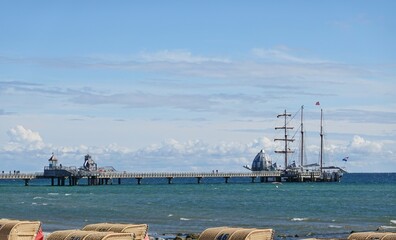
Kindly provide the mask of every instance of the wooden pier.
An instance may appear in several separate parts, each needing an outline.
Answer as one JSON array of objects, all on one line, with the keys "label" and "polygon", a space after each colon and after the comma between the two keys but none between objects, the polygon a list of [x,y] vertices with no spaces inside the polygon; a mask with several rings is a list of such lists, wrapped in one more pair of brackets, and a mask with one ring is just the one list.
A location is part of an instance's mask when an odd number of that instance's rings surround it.
[{"label": "wooden pier", "polygon": [[51,185],[66,186],[64,185],[74,186],[78,185],[80,179],[87,179],[87,185],[98,185],[121,184],[122,179],[135,179],[137,184],[141,184],[144,179],[167,179],[168,184],[172,184],[173,179],[180,178],[194,178],[198,184],[202,183],[202,180],[206,178],[223,178],[225,183],[229,183],[230,178],[250,178],[252,183],[256,182],[257,178],[261,182],[279,182],[284,181],[289,182],[320,181],[323,177],[321,171],[299,173],[279,171],[263,171],[241,172],[175,172],[171,173],[163,172],[139,173],[125,172],[94,172],[59,169],[52,174],[36,173],[0,173],[0,180],[23,180],[26,186],[28,186],[30,180],[37,179],[51,179]]}]

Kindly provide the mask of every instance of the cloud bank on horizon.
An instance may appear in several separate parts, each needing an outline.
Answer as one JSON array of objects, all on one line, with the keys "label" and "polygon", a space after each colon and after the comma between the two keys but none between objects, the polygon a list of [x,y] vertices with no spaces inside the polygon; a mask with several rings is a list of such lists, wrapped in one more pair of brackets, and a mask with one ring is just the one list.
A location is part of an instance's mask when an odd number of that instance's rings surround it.
[{"label": "cloud bank on horizon", "polygon": [[[318,137],[320,108],[324,108],[325,118],[327,164],[345,165],[351,172],[396,172],[396,131],[395,68],[396,38],[393,29],[396,23],[391,5],[396,5],[391,1],[382,1],[374,6],[370,1],[344,3],[343,9],[338,1],[321,5],[307,1],[289,4],[253,2],[249,7],[241,2],[230,3],[221,2],[209,3],[210,10],[197,2],[170,4],[160,8],[158,4],[121,2],[119,6],[98,3],[93,10],[89,4],[72,1],[54,5],[49,2],[17,4],[1,3],[0,18],[2,33],[0,39],[0,171],[40,171],[54,151],[63,165],[78,166],[82,164],[84,155],[90,153],[100,166],[113,166],[118,170],[135,171],[244,171],[242,165],[250,164],[257,152],[263,149],[281,166],[283,161],[273,151],[281,146],[272,140],[282,135],[273,128],[281,123],[275,117],[285,109],[294,114],[304,105],[305,123],[308,139],[306,145],[307,162],[317,162],[319,145]],[[297,116],[293,121],[295,128],[289,135],[294,135],[300,123]],[[341,160],[347,155],[350,159],[346,163]],[[314,106],[318,100],[322,106]]]}]

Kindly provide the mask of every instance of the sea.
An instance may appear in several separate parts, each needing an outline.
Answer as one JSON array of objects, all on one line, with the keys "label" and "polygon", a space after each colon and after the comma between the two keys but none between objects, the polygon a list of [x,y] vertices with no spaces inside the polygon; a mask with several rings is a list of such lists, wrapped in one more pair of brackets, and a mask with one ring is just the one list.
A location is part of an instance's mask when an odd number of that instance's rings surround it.
[{"label": "sea", "polygon": [[215,179],[203,179],[200,185],[194,179],[174,179],[171,185],[165,179],[144,179],[139,186],[135,179],[123,180],[121,184],[89,186],[81,182],[79,186],[50,186],[49,180],[32,180],[29,186],[25,186],[22,180],[9,181],[0,181],[0,218],[41,221],[45,233],[66,229],[80,229],[88,224],[104,222],[119,223],[147,223],[149,227],[149,234],[153,236],[165,234],[190,233],[199,233],[208,228],[222,226],[253,228],[274,228],[276,238],[283,239],[326,238],[346,238],[352,231],[374,231],[380,228],[395,231],[396,227],[396,173],[349,173],[344,175],[340,182],[324,183],[262,183],[258,181],[251,183],[251,178],[231,179],[226,184],[223,178]]}]

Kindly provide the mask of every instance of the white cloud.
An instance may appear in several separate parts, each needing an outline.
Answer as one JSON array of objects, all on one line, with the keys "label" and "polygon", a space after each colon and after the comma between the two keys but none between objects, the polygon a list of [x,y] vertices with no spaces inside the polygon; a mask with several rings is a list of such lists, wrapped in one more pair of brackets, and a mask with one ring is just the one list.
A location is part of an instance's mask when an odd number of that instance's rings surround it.
[{"label": "white cloud", "polygon": [[10,139],[10,143],[8,147],[11,149],[19,148],[38,149],[42,149],[45,145],[42,138],[38,132],[35,132],[20,125],[10,129],[7,133]]},{"label": "white cloud", "polygon": [[150,53],[141,53],[139,58],[145,62],[165,62],[178,63],[182,62],[187,63],[194,63],[215,62],[221,62],[225,63],[230,62],[228,59],[222,58],[213,58],[209,57],[197,56],[193,55],[191,52],[184,50],[163,50],[158,52]]},{"label": "white cloud", "polygon": [[383,146],[383,144],[379,142],[374,142],[367,140],[362,137],[355,135],[357,136],[354,136],[348,147],[349,149],[350,150],[354,152],[371,153],[377,153],[382,152]]},{"label": "white cloud", "polygon": [[[134,149],[114,143],[104,146],[88,146],[84,145],[72,146],[54,146],[44,142],[39,133],[19,125],[7,131],[10,140],[0,151],[0,156],[4,169],[14,169],[15,165],[19,169],[29,168],[38,171],[46,164],[51,152],[55,152],[63,166],[81,166],[83,162],[83,155],[90,153],[99,166],[112,166],[121,171],[140,172],[146,172],[157,171],[161,172],[180,171],[209,171],[216,169],[223,171],[245,171],[242,166],[251,163],[255,155],[263,148],[272,159],[282,165],[283,161],[274,151],[279,143],[265,137],[259,138],[246,143],[231,141],[226,141],[210,144],[202,140],[193,140],[181,141],[174,139],[170,139],[138,149]],[[340,143],[327,146],[325,150],[332,162],[326,163],[340,165],[342,157],[351,156],[347,164],[351,172],[364,171],[385,171],[384,166],[396,161],[392,148],[394,141],[371,141],[359,136],[354,136],[349,145]],[[309,146],[306,153],[310,159],[317,155],[318,146]]]},{"label": "white cloud", "polygon": [[298,57],[294,55],[290,54],[288,49],[283,47],[284,48],[264,49],[256,48],[252,50],[253,55],[266,60],[274,62],[278,61],[296,63],[309,64],[328,63],[328,61],[325,61],[317,59],[313,59]]}]

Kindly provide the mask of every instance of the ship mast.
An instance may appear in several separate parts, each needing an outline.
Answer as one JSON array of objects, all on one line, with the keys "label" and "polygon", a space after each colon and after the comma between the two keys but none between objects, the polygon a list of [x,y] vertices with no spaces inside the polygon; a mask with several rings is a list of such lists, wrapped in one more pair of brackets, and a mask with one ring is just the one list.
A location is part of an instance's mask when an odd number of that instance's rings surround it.
[{"label": "ship mast", "polygon": [[278,139],[274,139],[274,141],[284,141],[285,144],[284,149],[285,150],[279,151],[275,151],[275,153],[280,153],[284,154],[285,160],[285,170],[287,169],[288,163],[288,153],[292,153],[295,152],[289,149],[288,148],[288,142],[293,142],[294,140],[293,138],[289,139],[287,134],[287,130],[289,129],[293,129],[293,127],[288,127],[287,124],[287,118],[292,116],[289,114],[285,110],[283,114],[279,114],[277,117],[277,118],[282,117],[284,117],[284,126],[280,127],[275,127],[275,130],[283,129],[284,131],[284,138]]},{"label": "ship mast", "polygon": [[320,170],[322,173],[323,163],[323,135],[324,137],[323,132],[323,111],[321,108],[321,113],[320,130]]},{"label": "ship mast", "polygon": [[305,166],[304,165],[304,137],[303,120],[303,113],[304,107],[302,104],[301,109],[301,138],[300,155],[301,167]]}]

